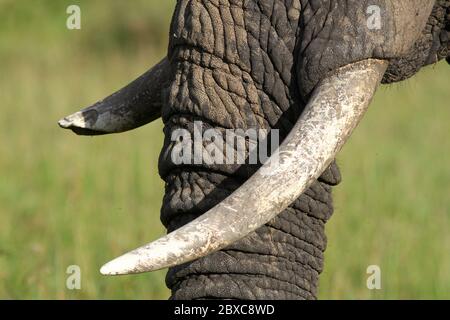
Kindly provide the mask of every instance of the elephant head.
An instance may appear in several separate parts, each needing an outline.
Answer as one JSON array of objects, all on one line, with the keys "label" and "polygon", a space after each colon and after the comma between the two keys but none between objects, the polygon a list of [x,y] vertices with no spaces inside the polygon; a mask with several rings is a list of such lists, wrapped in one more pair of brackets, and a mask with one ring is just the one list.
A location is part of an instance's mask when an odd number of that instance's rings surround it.
[{"label": "elephant head", "polygon": [[[175,299],[224,298],[249,299],[314,299],[323,265],[323,253],[326,247],[325,224],[333,212],[331,190],[341,179],[334,158],[364,114],[380,82],[389,83],[400,81],[414,75],[422,67],[450,57],[450,0],[444,0],[260,0],[178,0],[172,20],[168,53],[162,61],[123,89],[90,107],[61,120],[59,125],[82,135],[106,134],[127,131],[163,117],[165,140],[158,167],[166,189],[160,219],[169,232],[162,238],[113,260],[102,268],[101,273],[112,275],[145,272],[170,267],[165,280]],[[254,164],[199,161],[187,164],[174,161],[173,155],[180,141],[172,138],[178,129],[193,134],[200,121],[204,130],[212,128],[219,132],[235,129],[277,131],[282,142],[267,161]],[[246,156],[250,154],[250,141],[246,139],[243,149]]]}]

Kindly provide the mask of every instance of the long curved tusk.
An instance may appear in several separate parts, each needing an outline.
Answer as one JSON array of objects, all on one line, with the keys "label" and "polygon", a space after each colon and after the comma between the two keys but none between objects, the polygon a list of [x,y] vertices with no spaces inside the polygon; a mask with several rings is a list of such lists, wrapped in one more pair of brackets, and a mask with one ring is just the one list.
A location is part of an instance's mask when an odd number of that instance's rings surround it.
[{"label": "long curved tusk", "polygon": [[165,58],[148,71],[125,87],[101,101],[94,104],[94,105],[62,119],[58,122],[59,126],[65,129],[70,129],[77,134],[82,135],[98,135],[124,132],[146,124],[160,117],[161,107],[161,91],[167,85],[168,77],[168,65],[167,58]]},{"label": "long curved tusk", "polygon": [[147,272],[177,265],[199,258],[221,249],[245,236],[273,218],[287,207],[310,186],[313,181],[318,178],[335,157],[365,113],[388,65],[386,61],[369,59],[343,67],[322,81],[314,91],[303,113],[276,153],[253,175],[231,195],[203,215],[182,227],[153,242],[126,254],[108,263],[101,268],[101,274],[114,275]]}]

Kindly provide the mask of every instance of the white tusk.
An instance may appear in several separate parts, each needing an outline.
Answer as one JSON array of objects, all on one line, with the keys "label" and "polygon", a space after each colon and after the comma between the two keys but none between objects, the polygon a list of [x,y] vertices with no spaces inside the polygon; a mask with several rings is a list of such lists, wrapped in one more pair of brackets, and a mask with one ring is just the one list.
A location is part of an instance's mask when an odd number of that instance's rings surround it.
[{"label": "white tusk", "polygon": [[318,178],[335,157],[364,115],[388,65],[387,61],[369,59],[340,68],[320,83],[314,91],[303,113],[276,153],[253,175],[231,195],[204,214],[191,222],[159,239],[126,254],[104,265],[101,269],[101,274],[114,275],[147,272],[177,265],[194,260],[221,249],[244,237],[272,219],[286,208],[307,189],[314,180]]},{"label": "white tusk", "polygon": [[65,129],[70,129],[80,135],[97,135],[122,132],[133,129],[146,124],[160,117],[162,100],[161,96],[162,90],[167,84],[170,75],[168,69],[168,62],[166,58],[141,76],[123,88],[103,100],[98,102],[91,106],[64,118],[58,122],[59,126]]}]

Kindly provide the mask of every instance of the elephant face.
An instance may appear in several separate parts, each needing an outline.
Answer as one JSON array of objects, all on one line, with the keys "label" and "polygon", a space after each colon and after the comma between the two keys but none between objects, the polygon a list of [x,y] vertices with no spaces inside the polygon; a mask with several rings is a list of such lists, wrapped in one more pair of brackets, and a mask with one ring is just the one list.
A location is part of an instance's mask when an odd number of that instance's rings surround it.
[{"label": "elephant face", "polygon": [[[61,126],[86,135],[113,133],[129,130],[163,116],[165,140],[160,157],[159,173],[167,185],[160,218],[170,233],[167,237],[122,257],[105,266],[102,271],[109,274],[141,272],[170,266],[166,281],[175,299],[222,298],[251,299],[315,299],[323,261],[323,253],[326,247],[325,224],[333,212],[331,188],[342,180],[333,158],[363,114],[378,83],[396,82],[412,76],[422,67],[450,56],[450,1],[404,0],[399,1],[381,0],[367,1],[345,0],[195,1],[179,0],[171,24],[168,54],[160,63],[128,86],[97,104],[60,121]],[[277,152],[282,162],[268,172],[263,163],[217,163],[204,161],[181,163],[173,160],[179,141],[173,139],[174,133],[182,131],[194,136],[197,129],[202,134],[209,129],[222,133],[235,129],[278,132],[282,145]],[[247,158],[250,153],[250,144],[247,140],[242,149]]]}]

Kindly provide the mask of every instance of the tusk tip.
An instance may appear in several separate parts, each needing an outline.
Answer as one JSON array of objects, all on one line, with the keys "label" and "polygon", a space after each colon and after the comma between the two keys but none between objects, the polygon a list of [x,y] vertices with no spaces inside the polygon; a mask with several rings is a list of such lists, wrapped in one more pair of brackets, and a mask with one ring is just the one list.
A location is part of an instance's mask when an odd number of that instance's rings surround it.
[{"label": "tusk tip", "polygon": [[75,127],[82,128],[86,128],[86,122],[85,118],[81,112],[76,112],[78,113],[73,114],[62,119],[58,121],[58,124],[61,128],[66,129],[71,129]]},{"label": "tusk tip", "polygon": [[133,274],[142,272],[140,262],[138,256],[130,254],[126,254],[119,257],[107,263],[101,267],[100,272],[103,275],[111,276],[122,275]]},{"label": "tusk tip", "polygon": [[59,126],[64,129],[69,129],[71,125],[71,122],[66,118],[64,118],[60,120],[59,119],[58,124]]},{"label": "tusk tip", "polygon": [[60,128],[71,130],[78,135],[89,136],[103,135],[104,134],[111,133],[110,130],[105,129],[100,127],[96,124],[98,115],[97,116],[97,112],[89,111],[91,112],[81,111],[63,118],[57,122]]},{"label": "tusk tip", "polygon": [[107,263],[101,267],[100,272],[103,275],[109,276],[124,275],[131,273],[126,266],[126,263],[123,262],[122,259],[118,258],[116,259],[111,261]]},{"label": "tusk tip", "polygon": [[103,275],[107,276],[124,275],[129,273],[125,271],[119,266],[115,265],[114,260],[112,261],[107,263],[101,267],[100,272]]},{"label": "tusk tip", "polygon": [[109,276],[118,275],[118,273],[114,271],[114,269],[107,263],[101,267],[100,272],[102,275]]}]

